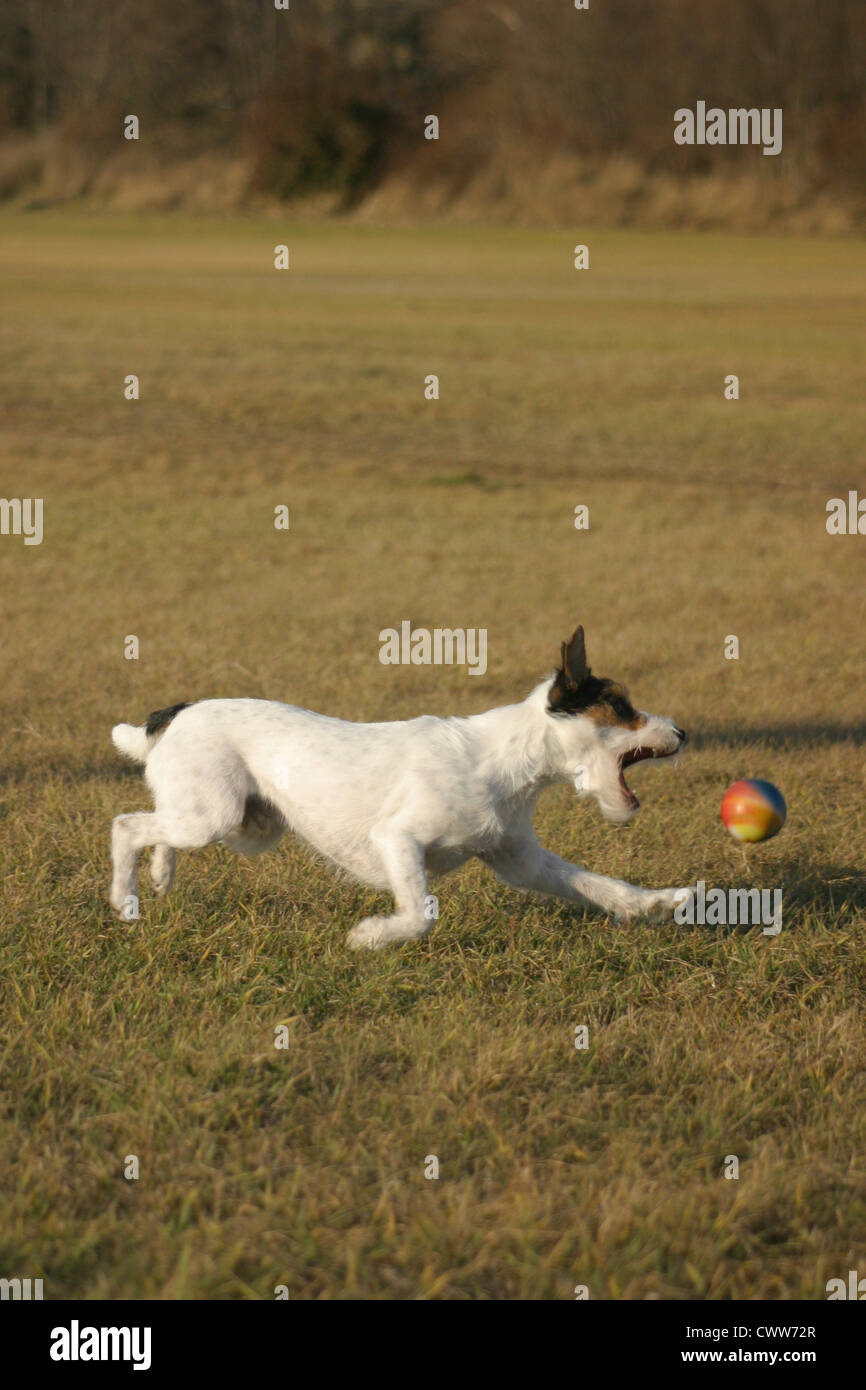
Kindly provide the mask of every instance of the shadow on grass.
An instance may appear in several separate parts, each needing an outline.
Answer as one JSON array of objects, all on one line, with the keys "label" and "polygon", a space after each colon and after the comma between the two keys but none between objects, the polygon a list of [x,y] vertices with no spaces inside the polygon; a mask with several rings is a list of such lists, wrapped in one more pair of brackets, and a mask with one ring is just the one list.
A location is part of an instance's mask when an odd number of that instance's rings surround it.
[{"label": "shadow on grass", "polygon": [[142,781],[143,766],[128,761],[120,762],[116,759],[91,759],[75,760],[54,755],[41,758],[35,758],[28,762],[8,762],[0,768],[0,786],[12,787],[35,783],[43,786],[48,779],[77,787],[91,780],[119,784]]},{"label": "shadow on grass", "polygon": [[[756,867],[754,873],[712,875],[705,879],[705,892],[720,889],[726,894],[733,890],[782,890],[783,921],[788,925],[807,916],[816,916],[835,925],[840,925],[840,914],[844,911],[846,916],[866,911],[866,877],[859,865],[832,863],[824,864],[792,857],[769,867]],[[610,920],[603,915],[551,899],[524,897],[516,899],[512,894],[502,905],[514,927],[521,928],[528,922],[533,927],[543,922],[545,929],[555,933],[577,927],[584,931],[602,928]],[[701,930],[725,936],[748,932],[764,923],[739,923],[718,924],[696,922]],[[650,925],[665,927],[668,923],[656,921]],[[688,931],[692,924],[681,924]]]},{"label": "shadow on grass", "polygon": [[[810,915],[824,919],[826,924],[841,925],[840,916],[844,910],[846,916],[866,911],[866,880],[860,867],[852,864],[818,863],[800,858],[786,859],[773,866],[755,870],[755,874],[719,875],[706,879],[706,893],[718,888],[725,892],[740,889],[781,890],[783,922],[787,927]],[[725,935],[737,934],[752,930],[763,923],[719,924],[697,923],[702,929]]]},{"label": "shadow on grass", "polygon": [[835,863],[823,864],[797,859],[783,861],[779,866],[779,882],[773,885],[783,890],[783,911],[789,912],[793,909],[809,912],[838,914],[844,905],[850,910],[866,911],[866,879],[861,866],[851,864],[845,865]]},{"label": "shadow on grass", "polygon": [[738,749],[753,743],[761,743],[774,748],[817,747],[852,741],[866,741],[866,721],[847,724],[827,722],[799,724],[791,723],[774,724],[763,726],[702,727],[689,734],[690,749],[713,748],[725,748]]}]

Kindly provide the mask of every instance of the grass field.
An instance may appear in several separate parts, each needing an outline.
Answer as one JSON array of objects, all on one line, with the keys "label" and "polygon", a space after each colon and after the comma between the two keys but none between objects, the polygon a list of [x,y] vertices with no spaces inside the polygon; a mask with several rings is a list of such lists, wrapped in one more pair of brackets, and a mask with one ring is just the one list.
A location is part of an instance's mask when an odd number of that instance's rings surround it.
[{"label": "grass field", "polygon": [[[866,930],[863,659],[865,538],[826,535],[825,502],[865,483],[866,248],[860,243],[607,232],[421,231],[48,213],[2,217],[3,496],[44,498],[44,543],[0,535],[2,1009],[0,1275],[44,1277],[46,1298],[270,1298],[280,1283],[296,1298],[570,1298],[579,1283],[595,1298],[823,1298],[826,1280],[866,1266]],[[250,861],[216,848],[181,858],[175,895],[162,902],[143,887],[141,920],[120,926],[106,906],[110,817],[149,805],[139,774],[112,751],[110,726],[179,700],[227,694],[278,698],[358,720],[475,711],[525,695],[581,620],[595,670],[624,680],[641,707],[673,715],[692,735],[681,769],[634,770],[644,810],[620,831],[563,787],[540,802],[538,836],[561,855],[649,886],[691,882],[783,888],[784,930],[614,924],[511,891],[475,866],[440,885],[441,921],[424,943],[373,955],[348,952],[345,931],[388,899],[334,878],[296,843]],[[381,666],[377,633],[402,622],[488,629],[489,671]],[[749,774],[775,780],[790,804],[783,834],[743,856],[718,820],[723,789]],[[590,244],[591,270],[572,270],[574,242]],[[272,269],[277,242],[290,244],[292,270]],[[741,400],[723,399],[726,374],[740,375]],[[441,400],[424,401],[427,374],[440,375]],[[124,400],[126,374],[140,376],[141,400]],[[576,504],[590,506],[590,530],[573,529]],[[726,635],[740,637],[740,661],[722,658]],[[273,529],[278,504],[291,508],[291,530]],[[272,1046],[277,1024],[289,1025],[289,1050]],[[589,1025],[589,1049],[574,1049],[576,1024]],[[440,1180],[424,1179],[426,1155],[439,1157]],[[140,1180],[123,1177],[128,1154],[140,1157]],[[739,1180],[724,1178],[726,1155],[739,1157]]]}]

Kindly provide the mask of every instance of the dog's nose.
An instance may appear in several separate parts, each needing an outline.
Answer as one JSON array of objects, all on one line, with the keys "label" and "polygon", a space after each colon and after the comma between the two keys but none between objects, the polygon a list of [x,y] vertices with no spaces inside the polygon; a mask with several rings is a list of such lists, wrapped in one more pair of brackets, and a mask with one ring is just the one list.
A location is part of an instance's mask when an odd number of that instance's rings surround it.
[{"label": "dog's nose", "polygon": [[678,738],[681,744],[684,744],[686,742],[687,738],[686,732],[677,726],[674,726],[674,732]]}]

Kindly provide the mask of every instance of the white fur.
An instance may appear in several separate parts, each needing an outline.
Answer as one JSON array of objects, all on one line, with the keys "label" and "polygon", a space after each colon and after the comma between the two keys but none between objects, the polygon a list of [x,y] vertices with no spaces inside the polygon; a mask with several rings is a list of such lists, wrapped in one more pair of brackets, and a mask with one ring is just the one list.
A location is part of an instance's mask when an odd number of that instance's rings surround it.
[{"label": "white fur", "polygon": [[152,846],[151,876],[158,892],[167,892],[173,879],[175,851],[219,842],[248,855],[272,847],[287,827],[362,882],[393,893],[396,909],[393,916],[367,918],[347,934],[350,947],[374,947],[424,936],[433,925],[428,904],[428,879],[478,857],[510,885],[601,909],[621,920],[674,909],[680,889],[647,890],[583,870],[540,847],[531,821],[539,792],[556,781],[571,780],[582,767],[584,791],[594,795],[607,819],[624,822],[635,812],[637,802],[624,796],[619,777],[619,755],[638,746],[667,754],[679,749],[681,736],[671,720],[646,714],[638,731],[599,723],[584,714],[553,716],[546,705],[551,679],[540,683],[524,701],[466,718],[419,717],[412,720],[366,724],[347,722],[280,703],[249,699],[209,699],[183,709],[160,735],[149,737],[136,726],[118,724],[111,735],[120,752],[146,764],[146,779],[154,794],[155,812],[120,815],[113,821],[111,903],[121,914],[137,901],[136,859],[143,847]]}]

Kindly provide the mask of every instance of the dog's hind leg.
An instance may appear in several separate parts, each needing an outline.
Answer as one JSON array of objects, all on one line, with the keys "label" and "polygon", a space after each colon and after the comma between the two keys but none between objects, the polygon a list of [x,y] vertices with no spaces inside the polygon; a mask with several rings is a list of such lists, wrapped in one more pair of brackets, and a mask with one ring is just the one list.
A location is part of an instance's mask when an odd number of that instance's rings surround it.
[{"label": "dog's hind leg", "polygon": [[138,916],[138,898],[136,866],[138,856],[145,847],[157,847],[152,870],[155,886],[165,892],[170,885],[175,850],[199,848],[220,840],[242,820],[245,792],[239,775],[208,778],[189,776],[179,785],[176,777],[149,777],[156,798],[156,810],[152,813],[140,812],[115,817],[112,827],[113,878],[109,897],[112,907],[127,920]]},{"label": "dog's hind leg", "polygon": [[157,844],[152,849],[150,859],[150,875],[155,891],[161,896],[166,895],[170,890],[174,881],[176,861],[176,854],[174,849],[166,844]]},{"label": "dog's hind leg", "polygon": [[397,910],[392,917],[371,917],[363,920],[347,934],[347,945],[353,949],[367,948],[380,949],[389,944],[424,937],[431,929],[436,918],[430,911],[427,888],[424,848],[412,837],[403,832],[387,831],[373,831],[371,840],[388,877]]},{"label": "dog's hind leg", "polygon": [[137,859],[141,850],[148,845],[165,847],[165,834],[157,816],[152,813],[133,813],[115,817],[113,821],[111,842],[113,869],[112,883],[109,896],[111,906],[127,921],[138,917]]}]

